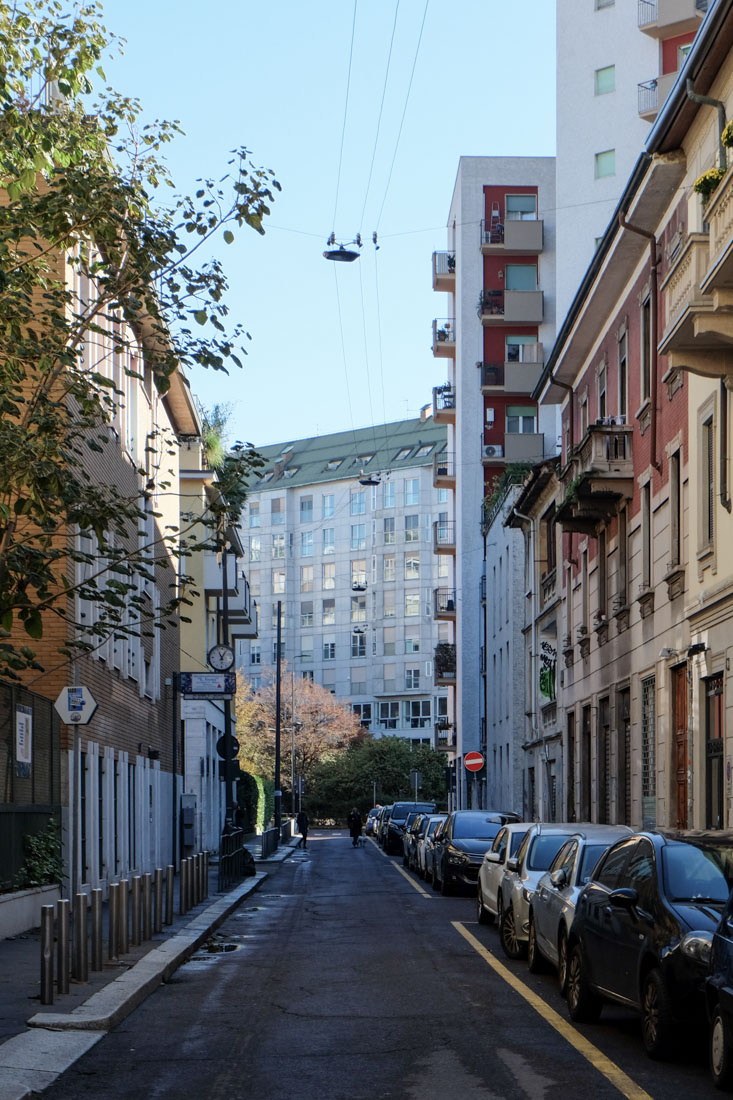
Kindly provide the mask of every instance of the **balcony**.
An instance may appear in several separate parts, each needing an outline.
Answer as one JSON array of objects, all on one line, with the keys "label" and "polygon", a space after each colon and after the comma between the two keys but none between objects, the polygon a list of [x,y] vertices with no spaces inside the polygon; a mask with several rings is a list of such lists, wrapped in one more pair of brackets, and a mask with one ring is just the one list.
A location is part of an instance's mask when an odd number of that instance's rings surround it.
[{"label": "balcony", "polygon": [[434,746],[437,750],[446,751],[454,751],[456,746],[456,737],[454,725],[446,720],[440,720],[435,724],[434,731]]},{"label": "balcony", "polygon": [[495,439],[490,442],[483,436],[482,441],[482,461],[483,465],[508,464],[533,464],[541,461],[544,457],[544,433],[514,432],[506,432],[503,438],[503,443],[497,443]]},{"label": "balcony", "polygon": [[[204,552],[204,590],[207,597],[222,596],[224,577],[222,556],[211,549]],[[227,588],[230,598],[236,595],[238,583],[237,559],[235,554],[227,553]]]},{"label": "balcony", "polygon": [[455,555],[456,551],[455,521],[437,521],[433,523],[433,552],[436,554],[442,554]]},{"label": "balcony", "polygon": [[[252,614],[252,605],[249,584],[244,573],[240,571],[237,578],[237,591],[232,595],[228,595],[227,606],[228,617],[231,625],[235,623],[246,625],[251,622]],[[223,614],[223,598],[219,606]]]},{"label": "balcony", "polygon": [[434,589],[434,619],[447,620],[456,620],[456,594],[455,589],[444,588]]},{"label": "balcony", "polygon": [[631,426],[612,423],[613,418],[607,418],[607,422],[590,426],[561,475],[563,499],[557,511],[557,520],[565,530],[594,535],[599,525],[607,523],[616,514],[620,500],[631,500],[633,495],[634,477],[632,444],[633,430]]},{"label": "balcony", "polygon": [[258,614],[258,609],[256,601],[252,600],[250,607],[250,617],[249,621],[238,621],[230,622],[230,638],[233,643],[240,639],[248,639],[257,638],[259,633]]},{"label": "balcony", "polygon": [[701,288],[707,293],[719,290],[733,290],[733,165],[720,182],[711,197],[705,208],[705,217],[709,230],[709,246],[708,269]]},{"label": "balcony", "polygon": [[708,7],[709,0],[638,0],[638,26],[641,31],[651,37],[665,39],[697,30]]},{"label": "balcony", "polygon": [[451,293],[455,293],[455,253],[444,251],[437,251],[432,253],[432,286],[435,291]]},{"label": "balcony", "polygon": [[455,325],[454,318],[446,319],[434,319],[432,325],[432,349],[434,357],[440,357],[455,358]]},{"label": "balcony", "polygon": [[477,365],[481,373],[481,389],[483,393],[496,389],[504,389],[505,368],[503,363],[478,362]]},{"label": "balcony", "polygon": [[434,683],[439,686],[450,686],[456,683],[456,643],[439,642],[434,649]]},{"label": "balcony", "polygon": [[443,452],[434,456],[433,463],[433,486],[436,488],[455,488],[456,479],[455,474],[455,458],[453,453],[447,452]]},{"label": "balcony", "polygon": [[448,383],[441,386],[433,388],[433,418],[434,422],[439,424],[446,423],[455,424],[455,411],[456,393],[454,388]]},{"label": "balcony", "polygon": [[720,332],[723,317],[714,317],[715,305],[714,296],[703,292],[702,287],[708,272],[710,252],[710,241],[707,233],[690,233],[683,245],[673,266],[662,283],[662,289],[666,326],[658,348],[662,354],[682,353],[682,360],[672,364],[679,367],[688,351],[714,351],[723,347],[730,348],[730,340]]},{"label": "balcony", "polygon": [[543,221],[536,219],[511,219],[503,223],[496,223],[489,228],[482,219],[481,226],[481,251],[483,255],[508,254],[520,255],[525,254],[537,254],[543,251]]},{"label": "balcony", "polygon": [[480,295],[477,312],[482,325],[487,326],[507,323],[518,324],[538,324],[542,322],[544,307],[542,290],[521,290],[485,289]]}]

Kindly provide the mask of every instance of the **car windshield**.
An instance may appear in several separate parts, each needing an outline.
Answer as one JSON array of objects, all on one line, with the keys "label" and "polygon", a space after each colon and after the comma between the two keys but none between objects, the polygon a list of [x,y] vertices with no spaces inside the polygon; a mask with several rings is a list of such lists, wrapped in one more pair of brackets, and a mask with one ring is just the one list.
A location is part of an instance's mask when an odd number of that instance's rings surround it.
[{"label": "car windshield", "polygon": [[569,837],[570,834],[556,834],[548,835],[538,834],[530,847],[527,860],[527,869],[544,871],[548,869],[558,851]]},{"label": "car windshield", "polygon": [[526,834],[526,830],[518,832],[512,834],[509,849],[509,853],[510,857],[515,856],[521,842]]},{"label": "car windshield", "polygon": [[608,848],[608,844],[587,844],[582,852],[580,872],[578,878],[578,883],[584,884],[590,881],[591,875],[598,861]]},{"label": "car windshield", "polygon": [[705,901],[724,902],[728,898],[733,880],[733,849],[723,845],[712,845],[703,847],[683,842],[671,842],[662,849],[665,886],[671,901]]},{"label": "car windshield", "polygon": [[457,839],[471,838],[476,839],[493,839],[501,827],[501,822],[497,822],[494,818],[480,814],[465,815],[457,816],[454,821],[453,832],[453,837]]},{"label": "car windshield", "polygon": [[407,806],[396,806],[392,812],[391,816],[391,820],[395,822],[405,822],[408,816],[412,815],[411,819],[414,819],[414,815],[419,812],[428,813],[434,809],[432,804],[419,804]]}]

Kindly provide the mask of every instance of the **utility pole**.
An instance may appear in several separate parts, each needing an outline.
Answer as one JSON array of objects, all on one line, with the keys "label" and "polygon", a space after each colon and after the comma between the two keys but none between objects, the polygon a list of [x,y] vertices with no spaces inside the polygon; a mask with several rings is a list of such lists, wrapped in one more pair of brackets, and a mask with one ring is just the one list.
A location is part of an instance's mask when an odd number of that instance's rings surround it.
[{"label": "utility pole", "polygon": [[[233,741],[231,723],[231,700],[227,697],[224,701],[224,745],[225,805],[225,831],[230,832],[234,829],[233,756]],[[228,559],[226,541],[222,547],[222,620],[218,623],[217,636],[220,628],[221,634],[217,640],[229,645],[228,594]]]},{"label": "utility pole", "polygon": [[281,720],[281,617],[282,601],[278,600],[277,605],[276,658],[276,718],[275,737],[274,808],[275,825],[279,832],[281,827],[282,807],[282,792],[280,788],[281,779],[280,774],[281,767],[280,744]]}]

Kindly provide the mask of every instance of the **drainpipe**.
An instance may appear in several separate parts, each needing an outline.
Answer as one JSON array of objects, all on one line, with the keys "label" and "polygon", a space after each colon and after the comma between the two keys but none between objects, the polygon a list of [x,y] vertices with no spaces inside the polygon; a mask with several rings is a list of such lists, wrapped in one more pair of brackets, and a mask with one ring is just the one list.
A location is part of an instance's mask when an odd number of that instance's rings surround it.
[{"label": "drainpipe", "polygon": [[731,514],[732,504],[728,488],[728,391],[725,380],[721,378],[720,383],[720,427],[719,450],[719,467],[720,499],[724,508]]},{"label": "drainpipe", "polygon": [[657,349],[658,339],[658,316],[657,293],[658,282],[657,267],[657,247],[655,234],[632,224],[625,219],[623,213],[619,212],[618,220],[621,227],[643,237],[649,241],[650,251],[650,325],[651,329],[650,370],[650,448],[652,465],[657,470],[661,470],[661,464],[657,457],[657,391],[658,357]]},{"label": "drainpipe", "polygon": [[[512,514],[521,521],[528,524],[529,532],[529,545],[528,552],[532,570],[531,585],[531,615],[532,621],[531,630],[530,669],[530,699],[532,732],[534,741],[534,725],[537,718],[535,665],[537,649],[537,619],[536,594],[537,588],[535,574],[534,533],[532,518],[519,512],[516,508],[512,508]],[[543,777],[543,790],[545,785]]]},{"label": "drainpipe", "polygon": [[710,97],[699,94],[693,91],[693,81],[688,78],[686,82],[686,91],[688,98],[698,103],[716,107],[718,112],[719,146],[719,166],[723,169],[727,169],[727,156],[725,147],[722,142],[722,134],[726,124],[726,117],[725,106],[723,102]]}]

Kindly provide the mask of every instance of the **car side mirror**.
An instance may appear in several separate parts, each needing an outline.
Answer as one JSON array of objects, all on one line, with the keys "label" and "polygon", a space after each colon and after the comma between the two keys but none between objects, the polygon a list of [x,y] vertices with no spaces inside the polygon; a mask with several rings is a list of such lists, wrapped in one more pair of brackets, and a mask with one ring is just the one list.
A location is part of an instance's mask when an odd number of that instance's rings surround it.
[{"label": "car side mirror", "polygon": [[506,866],[509,871],[516,872],[518,869],[518,862],[515,858],[511,858],[506,861]]},{"label": "car side mirror", "polygon": [[500,860],[500,853],[490,850],[485,853],[484,857],[484,861],[488,863],[498,863]]},{"label": "car side mirror", "polygon": [[632,888],[620,888],[611,892],[608,899],[610,904],[618,908],[629,910],[636,907],[639,899],[638,892]]},{"label": "car side mirror", "polygon": [[561,868],[551,873],[550,877],[552,884],[555,888],[560,889],[567,884],[567,875],[564,868]]}]

